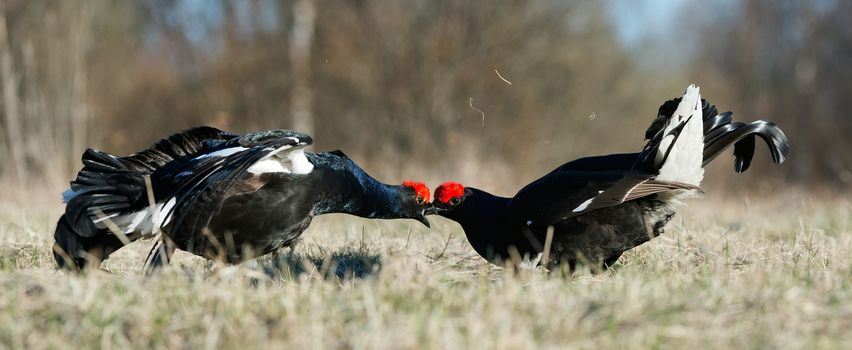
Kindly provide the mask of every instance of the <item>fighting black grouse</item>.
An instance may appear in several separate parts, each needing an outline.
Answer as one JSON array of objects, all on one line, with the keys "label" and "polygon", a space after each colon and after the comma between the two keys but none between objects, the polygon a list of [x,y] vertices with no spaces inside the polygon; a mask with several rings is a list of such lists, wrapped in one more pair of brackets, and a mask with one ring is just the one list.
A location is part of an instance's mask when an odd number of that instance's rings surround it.
[{"label": "fighting black grouse", "polygon": [[84,166],[63,196],[66,208],[56,227],[54,253],[58,266],[81,268],[90,260],[99,262],[124,245],[141,237],[151,237],[160,230],[164,238],[148,257],[155,266],[168,261],[175,247],[208,258],[237,263],[292,244],[308,226],[315,215],[330,213],[345,213],[367,218],[411,218],[429,226],[423,212],[429,208],[429,189],[421,182],[406,181],[400,186],[381,183],[369,175],[342,152],[310,153],[303,150],[313,142],[309,135],[291,130],[272,130],[239,135],[208,127],[197,127],[163,139],[144,151],[125,157],[119,157],[91,149],[86,150],[81,158]]},{"label": "fighting black grouse", "polygon": [[572,268],[578,263],[610,266],[625,252],[663,233],[664,227],[675,214],[674,206],[678,200],[702,193],[699,187],[706,165],[730,145],[734,144],[735,172],[747,171],[754,153],[756,135],[768,144],[774,163],[783,163],[789,148],[786,136],[775,124],[764,120],[751,123],[732,122],[732,112],[718,113],[716,107],[701,98],[697,87],[691,85],[683,96],[664,103],[645,135],[648,142],[641,152],[582,158],[566,163],[521,189],[513,198],[500,197],[450,181],[436,188],[433,206],[436,213],[460,223],[470,243],[479,255],[495,264],[545,261],[547,267],[565,263]]}]

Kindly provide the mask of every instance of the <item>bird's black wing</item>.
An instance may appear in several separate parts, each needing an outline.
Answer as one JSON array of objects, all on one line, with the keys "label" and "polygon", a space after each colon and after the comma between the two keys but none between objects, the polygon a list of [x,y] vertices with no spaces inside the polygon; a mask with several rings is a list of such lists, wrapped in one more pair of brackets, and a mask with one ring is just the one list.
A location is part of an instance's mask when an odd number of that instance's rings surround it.
[{"label": "bird's black wing", "polygon": [[[226,192],[234,182],[242,177],[255,165],[263,161],[281,160],[286,162],[287,154],[299,152],[313,142],[309,135],[290,130],[270,130],[246,135],[231,140],[217,147],[217,151],[194,158],[179,165],[154,174],[162,186],[160,190],[169,192],[176,202],[166,214],[166,222],[173,222],[173,230],[180,230],[183,225],[190,224],[195,226],[199,223],[208,224],[214,212],[201,212],[192,209],[201,202],[221,203]],[[280,170],[286,172],[286,167]]]},{"label": "bird's black wing", "polygon": [[601,156],[591,156],[577,159],[566,163],[553,170],[551,173],[570,171],[598,172],[619,171],[629,171],[634,168],[635,164],[639,158],[640,153],[625,153],[621,154],[613,154]]},{"label": "bird's black wing", "polygon": [[620,170],[606,171],[581,171],[569,170],[549,174],[525,187],[515,195],[509,205],[516,221],[525,226],[545,226],[557,223],[568,218],[584,214],[594,210],[610,207],[658,193],[675,190],[699,190],[696,186],[674,182],[655,180],[651,174]]}]

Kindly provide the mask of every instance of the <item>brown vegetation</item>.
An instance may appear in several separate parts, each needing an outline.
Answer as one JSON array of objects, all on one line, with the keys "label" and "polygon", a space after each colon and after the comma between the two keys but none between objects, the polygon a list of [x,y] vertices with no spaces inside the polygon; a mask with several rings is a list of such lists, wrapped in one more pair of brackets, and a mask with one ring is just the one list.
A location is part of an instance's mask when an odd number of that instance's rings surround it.
[{"label": "brown vegetation", "polygon": [[787,193],[772,200],[750,201],[729,199],[691,203],[671,224],[664,235],[628,253],[608,272],[595,275],[583,270],[573,275],[524,270],[519,273],[489,265],[472,250],[455,223],[436,217],[428,233],[417,223],[401,221],[371,221],[336,215],[319,216],[294,254],[261,258],[255,268],[250,263],[230,268],[214,267],[187,253],[178,254],[172,266],[150,279],[139,276],[150,241],[140,241],[116,253],[105,265],[113,273],[64,274],[55,270],[49,248],[58,205],[40,209],[0,201],[0,348],[308,348],[433,349],[480,348],[510,349],[527,348],[740,348],[843,349],[852,345],[852,260],[849,253],[852,249],[852,207],[849,202],[808,202],[802,194]]}]

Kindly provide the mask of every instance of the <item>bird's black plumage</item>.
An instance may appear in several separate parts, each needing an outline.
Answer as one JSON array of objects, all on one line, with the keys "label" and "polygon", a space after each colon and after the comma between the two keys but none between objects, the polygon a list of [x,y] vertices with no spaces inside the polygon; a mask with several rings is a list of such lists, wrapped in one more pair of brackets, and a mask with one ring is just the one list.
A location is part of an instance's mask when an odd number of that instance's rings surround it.
[{"label": "bird's black plumage", "polygon": [[[684,105],[680,109],[693,110],[692,115],[674,115],[684,98],[677,98],[664,103],[645,135],[648,142],[641,152],[581,158],[564,164],[523,188],[513,197],[498,197],[478,189],[447,183],[436,188],[434,205],[435,212],[460,224],[473,248],[483,257],[494,263],[516,262],[541,256],[547,244],[547,230],[552,227],[553,235],[549,253],[550,265],[565,263],[572,267],[581,262],[611,265],[625,252],[661,234],[666,224],[675,215],[673,203],[677,194],[701,192],[698,184],[703,174],[684,182],[676,181],[678,167],[672,166],[662,169],[671,156],[680,158],[675,161],[684,162],[686,152],[696,152],[697,162],[693,167],[703,167],[730,145],[734,144],[735,168],[740,173],[748,168],[754,152],[754,136],[762,137],[769,146],[774,163],[783,163],[789,149],[786,137],[780,129],[771,122],[759,121],[748,124],[732,121],[730,112],[719,114],[715,107],[703,99],[694,106]],[[686,129],[691,118],[701,118],[702,127],[688,135]],[[703,137],[703,145],[693,142],[698,148],[686,149],[689,137]],[[689,163],[684,163],[681,170],[689,170]],[[695,88],[693,97],[698,99],[697,88]],[[676,156],[671,152],[681,152]]]},{"label": "bird's black plumage", "polygon": [[[193,206],[175,206],[175,224],[170,223],[165,229],[178,248],[210,258],[216,258],[233,263],[291,245],[310,224],[313,216],[329,213],[344,213],[369,218],[412,218],[429,225],[423,216],[426,206],[416,202],[416,195],[411,188],[381,183],[368,175],[350,159],[340,152],[307,154],[307,158],[315,167],[309,174],[271,173],[229,179],[227,189],[211,185],[200,192]],[[204,191],[215,193],[208,196]]]},{"label": "bird's black plumage", "polygon": [[[55,256],[59,265],[85,266],[87,257],[104,259],[128,240],[132,241],[162,229],[170,248],[177,248],[210,258],[218,258],[234,263],[289,245],[307,228],[313,216],[326,213],[346,213],[371,218],[412,218],[428,225],[423,214],[427,206],[413,188],[383,184],[371,177],[341,152],[307,153],[301,150],[313,142],[308,135],[290,130],[269,130],[241,136],[207,127],[199,127],[174,135],[157,143],[149,149],[127,157],[119,157],[88,149],[83,156],[84,166],[65,195],[68,205],[57,226]],[[146,177],[150,180],[154,202],[159,213],[151,209],[147,194]],[[109,230],[102,217],[109,219],[123,232],[117,234]],[[164,261],[163,253],[171,254],[168,250],[154,252],[154,261]]]}]

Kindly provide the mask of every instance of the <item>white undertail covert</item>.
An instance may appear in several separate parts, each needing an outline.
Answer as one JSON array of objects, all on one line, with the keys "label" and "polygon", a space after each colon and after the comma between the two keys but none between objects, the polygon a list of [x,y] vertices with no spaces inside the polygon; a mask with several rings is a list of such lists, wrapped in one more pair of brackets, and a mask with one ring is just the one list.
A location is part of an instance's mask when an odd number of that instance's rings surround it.
[{"label": "white undertail covert", "polygon": [[[702,105],[698,87],[690,84],[677,108],[667,121],[664,131],[665,136],[660,145],[657,153],[656,162],[665,162],[656,164],[659,168],[657,179],[685,183],[699,186],[703,178],[704,170],[702,166],[704,141]],[[678,134],[671,132],[684,123],[686,123]]]}]

